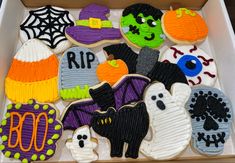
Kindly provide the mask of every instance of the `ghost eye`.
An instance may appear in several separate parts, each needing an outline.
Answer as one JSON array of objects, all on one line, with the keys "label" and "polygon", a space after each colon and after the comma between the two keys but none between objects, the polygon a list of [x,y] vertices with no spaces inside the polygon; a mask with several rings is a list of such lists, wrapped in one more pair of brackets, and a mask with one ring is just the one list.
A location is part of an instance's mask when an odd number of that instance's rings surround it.
[{"label": "ghost eye", "polygon": [[158,98],[163,98],[163,94],[161,93],[157,95],[160,97]]},{"label": "ghost eye", "polygon": [[83,135],[83,139],[86,140],[87,139],[87,135]]},{"label": "ghost eye", "polygon": [[155,95],[151,97],[152,100],[156,100],[156,96]]},{"label": "ghost eye", "polygon": [[78,135],[77,138],[78,140],[82,139],[82,135]]},{"label": "ghost eye", "polygon": [[137,16],[136,21],[138,24],[143,24],[145,21],[145,19],[139,16]]},{"label": "ghost eye", "polygon": [[150,27],[155,27],[157,25],[156,22],[150,19],[147,21],[147,22]]}]

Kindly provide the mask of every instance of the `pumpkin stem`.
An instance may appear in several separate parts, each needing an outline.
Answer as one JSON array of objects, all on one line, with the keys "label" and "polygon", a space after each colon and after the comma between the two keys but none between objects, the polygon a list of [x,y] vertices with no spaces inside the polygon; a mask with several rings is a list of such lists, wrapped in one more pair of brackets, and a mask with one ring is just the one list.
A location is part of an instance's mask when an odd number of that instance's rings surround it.
[{"label": "pumpkin stem", "polygon": [[108,63],[110,65],[113,67],[119,67],[119,66],[116,60],[109,60]]}]

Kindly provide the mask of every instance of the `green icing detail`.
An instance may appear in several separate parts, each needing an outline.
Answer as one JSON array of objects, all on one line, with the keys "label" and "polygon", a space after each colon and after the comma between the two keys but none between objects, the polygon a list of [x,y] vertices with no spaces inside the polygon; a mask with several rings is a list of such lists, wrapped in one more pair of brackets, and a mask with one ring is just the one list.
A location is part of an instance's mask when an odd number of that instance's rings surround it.
[{"label": "green icing detail", "polygon": [[24,158],[22,161],[22,163],[28,163],[28,159]]},{"label": "green icing detail", "polygon": [[14,154],[14,158],[17,159],[21,158],[20,157],[20,152],[19,154],[18,152]]},{"label": "green icing detail", "polygon": [[35,104],[34,107],[34,109],[39,109],[40,106],[37,104]]},{"label": "green icing detail", "polygon": [[52,139],[58,139],[60,135],[58,134],[54,134],[52,137]]},{"label": "green icing detail", "polygon": [[[126,15],[128,16],[121,17],[121,29],[127,39],[132,43],[140,47],[144,47],[146,46],[152,48],[156,48],[160,46],[164,41],[164,36],[163,31],[161,25],[161,21],[160,19],[156,20],[155,21],[151,15],[144,17],[142,13],[139,13],[138,16],[145,20],[144,23],[141,24],[137,23],[136,18],[131,14]],[[137,30],[138,28],[139,30],[139,34],[135,33],[132,33],[129,28],[130,25],[135,26]],[[150,21],[155,22],[156,26],[151,27],[148,23]]]},{"label": "green icing detail", "polygon": [[6,151],[4,155],[7,157],[10,157],[11,153],[10,151]]},{"label": "green icing detail", "polygon": [[0,150],[4,150],[5,148],[5,147],[2,143],[0,146]]},{"label": "green icing detail", "polygon": [[5,135],[4,135],[1,137],[2,141],[7,141],[8,137]]},{"label": "green icing detail", "polygon": [[43,110],[47,110],[49,108],[49,104],[48,106],[47,104],[43,106]]},{"label": "green icing detail", "polygon": [[40,159],[41,161],[45,160],[45,155],[43,153],[41,156],[40,154]]},{"label": "green icing detail", "polygon": [[47,144],[49,145],[53,144],[53,140],[52,139],[48,139]]},{"label": "green icing detail", "polygon": [[7,124],[7,120],[5,118],[3,121],[2,119],[1,125],[4,126]]},{"label": "green icing detail", "polygon": [[12,104],[8,104],[7,107],[8,110],[12,109],[13,105]]},{"label": "green icing detail", "polygon": [[37,154],[33,154],[31,158],[31,160],[35,161],[37,158]]},{"label": "green icing detail", "polygon": [[28,104],[33,104],[33,100],[31,98],[29,101],[28,99]]},{"label": "green icing detail", "polygon": [[49,156],[50,156],[55,152],[51,149],[47,150],[47,153],[45,153]]},{"label": "green icing detail", "polygon": [[9,118],[10,117],[10,113],[8,111],[5,115],[6,118]]},{"label": "green icing detail", "polygon": [[108,64],[112,66],[113,67],[118,68],[120,66],[118,65],[116,60],[110,60],[112,61],[108,61]]},{"label": "green icing detail", "polygon": [[55,110],[50,110],[49,113],[51,115],[55,113]]},{"label": "green icing detail", "polygon": [[51,124],[55,121],[51,118],[49,118],[48,121],[49,124]]},{"label": "green icing detail", "polygon": [[89,93],[89,85],[84,85],[84,86],[83,90],[82,88],[79,87],[81,86],[77,86],[73,88],[65,89],[61,89],[60,92],[60,97],[61,95],[62,99],[66,100],[67,99],[80,99],[89,98],[91,97]]},{"label": "green icing detail", "polygon": [[59,125],[57,125],[53,128],[56,130],[60,130],[61,129],[61,125],[57,124]]},{"label": "green icing detail", "polygon": [[0,133],[2,133],[2,128],[0,128]]},{"label": "green icing detail", "polygon": [[20,109],[22,105],[21,103],[17,103],[15,106],[16,109]]}]

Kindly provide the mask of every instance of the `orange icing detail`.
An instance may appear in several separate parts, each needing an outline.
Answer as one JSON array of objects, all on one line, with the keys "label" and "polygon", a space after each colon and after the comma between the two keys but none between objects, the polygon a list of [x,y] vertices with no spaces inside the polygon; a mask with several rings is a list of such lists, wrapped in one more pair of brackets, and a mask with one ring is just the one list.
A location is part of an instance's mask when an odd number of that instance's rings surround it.
[{"label": "orange icing detail", "polygon": [[56,55],[51,55],[49,58],[41,60],[37,62],[23,62],[16,59],[15,60],[14,58],[7,76],[13,80],[24,82],[31,82],[40,81],[52,78],[58,75],[58,65],[59,63],[57,58]]},{"label": "orange icing detail", "polygon": [[[34,139],[35,131],[35,114],[28,112],[26,112],[23,116],[19,123],[21,127],[20,126],[20,131],[18,136],[20,149],[25,152],[27,152],[31,150]],[[24,148],[22,142],[22,134],[23,124],[25,120],[26,116],[32,116],[33,120],[33,129],[31,137],[30,144],[28,147],[29,148]]]},{"label": "orange icing detail", "polygon": [[[9,148],[15,148],[18,144],[19,140],[18,138],[20,134],[19,131],[19,129],[21,125],[20,123],[21,119],[21,115],[19,113],[15,112],[11,112],[10,115],[11,118],[10,123],[9,135],[8,144]],[[16,141],[14,145],[11,144],[12,134],[14,131],[17,133],[17,137]],[[14,123],[13,124],[14,120],[14,116],[17,116],[19,120],[19,122],[17,126],[13,127]]]},{"label": "orange icing detail", "polygon": [[[36,120],[35,135],[34,147],[37,152],[39,152],[43,150],[45,145],[47,135],[48,131],[48,118],[46,113],[44,112],[43,112],[39,114]],[[44,134],[43,140],[42,144],[40,148],[38,148],[37,143],[37,133],[38,125],[40,121],[40,117],[43,116],[45,117],[45,125],[46,123]]]},{"label": "orange icing detail", "polygon": [[190,41],[194,42],[195,41],[202,40],[207,36],[208,32],[208,28],[205,22],[201,16],[195,12],[191,10],[183,9],[178,9],[178,10],[166,12],[163,17],[163,24],[165,32],[171,37],[180,41]]},{"label": "orange icing detail", "polygon": [[122,76],[128,74],[128,68],[124,61],[123,61],[119,59],[115,61],[117,62],[116,63],[118,66],[119,67],[113,66],[110,64],[109,65],[109,61],[107,61],[98,65],[97,68],[96,72],[97,76],[100,81],[107,81],[110,85],[114,85]]},{"label": "orange icing detail", "polygon": [[[44,112],[40,113],[35,119],[35,114],[28,112],[24,113],[23,118],[20,114],[16,112],[12,112],[10,113],[11,117],[10,126],[9,132],[10,131],[9,135],[8,144],[9,148],[14,148],[19,144],[21,150],[25,152],[27,152],[31,150],[33,143],[34,145],[34,149],[38,152],[42,151],[44,148],[48,131],[48,117],[46,113]],[[22,134],[23,124],[27,116],[32,116],[33,120],[33,129],[31,137],[30,144],[27,148],[24,148],[22,144]],[[37,135],[38,125],[42,116],[46,117],[45,118],[45,128],[43,140],[40,149],[37,145]],[[11,144],[12,134],[15,131],[17,133],[17,137],[16,141],[14,145]],[[14,116],[17,116],[19,119],[18,125],[14,127]]]}]

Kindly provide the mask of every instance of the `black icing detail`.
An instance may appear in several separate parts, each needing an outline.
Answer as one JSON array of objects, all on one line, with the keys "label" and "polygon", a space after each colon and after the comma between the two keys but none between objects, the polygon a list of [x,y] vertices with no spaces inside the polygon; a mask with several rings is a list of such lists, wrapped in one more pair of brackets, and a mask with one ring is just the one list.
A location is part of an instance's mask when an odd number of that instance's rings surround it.
[{"label": "black icing detail", "polygon": [[79,143],[80,148],[83,148],[84,146],[84,141],[82,140],[80,140]]},{"label": "black icing detail", "polygon": [[68,64],[68,68],[71,69],[73,68],[73,64],[74,64],[76,68],[80,68],[79,64],[77,63],[75,59],[76,57],[75,53],[71,51],[70,51],[68,52],[67,53],[67,58]]},{"label": "black icing detail", "polygon": [[77,135],[77,139],[79,140],[82,139],[82,135]]},{"label": "black icing detail", "polygon": [[164,102],[160,100],[159,99],[156,103],[157,107],[161,110],[165,110],[166,107],[165,106]]},{"label": "black icing detail", "polygon": [[152,96],[151,97],[152,100],[156,100],[156,96],[154,95]]},{"label": "black icing detail", "polygon": [[106,111],[109,107],[116,107],[115,104],[115,100],[114,93],[112,87],[107,83],[105,83],[101,85],[97,88],[93,89],[91,88],[89,91],[90,94],[92,98],[98,105],[101,109],[102,111]]},{"label": "black icing detail", "polygon": [[87,54],[87,68],[90,69],[91,67],[91,61],[92,63],[95,59],[95,55],[93,53],[89,52],[85,53]]},{"label": "black icing detail", "polygon": [[163,14],[160,10],[150,5],[141,3],[137,3],[137,4],[132,5],[124,9],[124,10],[122,14],[122,16],[126,16],[130,14],[132,14],[135,18],[141,13],[145,16],[143,17],[152,16],[154,20],[156,20],[161,19],[161,18]]},{"label": "black icing detail", "polygon": [[207,147],[210,147],[211,144],[214,144],[215,147],[219,147],[219,143],[220,143],[224,144],[225,142],[225,136],[226,134],[224,132],[211,135],[206,135],[203,133],[198,132],[198,141],[203,141],[205,142]]},{"label": "black icing detail", "polygon": [[159,98],[163,98],[163,94],[161,93],[159,93],[158,96]]},{"label": "black icing detail", "polygon": [[77,135],[77,139],[79,140],[78,144],[80,148],[83,148],[84,146],[84,140],[88,139],[87,138],[87,135],[79,135],[81,134]]},{"label": "black icing detail", "polygon": [[131,34],[135,34],[140,35],[139,28],[136,27],[138,26],[129,25],[129,31],[133,33]]},{"label": "black icing detail", "polygon": [[[20,25],[20,29],[24,31],[29,39],[33,38],[37,38],[45,42],[49,47],[53,49],[56,48],[59,43],[65,40],[67,40],[65,36],[65,28],[69,26],[73,26],[74,22],[69,18],[69,13],[68,11],[64,11],[58,10],[50,6],[45,6],[45,7],[35,10],[30,10],[29,15],[25,21]],[[33,37],[29,37],[31,32],[33,33]],[[48,38],[44,37],[48,35]]]},{"label": "black icing detail", "polygon": [[166,63],[157,61],[152,69],[147,75],[151,80],[152,81],[158,81],[164,84],[167,90],[170,90],[172,85],[173,84],[177,82],[188,84],[187,80],[184,74],[181,70],[176,64],[170,63]]},{"label": "black icing detail", "polygon": [[153,32],[150,37],[146,37],[146,35],[144,38],[145,40],[150,41],[154,39],[155,38],[155,34]]},{"label": "black icing detail", "polygon": [[186,63],[186,67],[189,69],[195,69],[196,68],[196,64],[191,61],[187,61]]},{"label": "black icing detail", "polygon": [[95,132],[104,137],[108,138],[111,144],[111,157],[122,157],[124,143],[128,144],[127,150],[125,154],[126,157],[134,158],[138,158],[139,148],[141,143],[148,131],[149,123],[149,118],[145,103],[143,102],[139,102],[134,106],[126,105],[117,112],[113,108],[109,108],[105,113],[96,112],[94,113],[91,121],[91,125]]},{"label": "black icing detail", "polygon": [[143,19],[145,19],[139,16],[136,17],[136,22],[139,24],[143,24],[144,23]]},{"label": "black icing detail", "polygon": [[136,71],[136,66],[137,62],[138,54],[133,51],[126,43],[121,43],[123,44],[116,44],[104,47],[103,50],[109,55],[113,55],[114,57],[114,59],[120,59],[124,61],[128,67],[129,74],[130,73],[135,73]]},{"label": "black icing detail", "polygon": [[[197,121],[200,121],[201,119],[205,120],[203,127],[206,131],[214,130],[218,130],[219,126],[217,122],[215,121],[217,120],[220,122],[225,121],[223,122],[227,122],[231,117],[232,116],[228,113],[229,111],[230,110],[226,107],[226,103],[222,101],[224,100],[222,98],[218,98],[218,94],[214,94],[210,91],[204,92],[206,91],[199,91],[198,93],[194,93],[194,97],[193,104],[190,104],[189,114],[190,113],[191,114],[191,118],[195,119],[195,117]],[[196,102],[195,100],[196,98]]]},{"label": "black icing detail", "polygon": [[150,20],[147,20],[148,25],[151,27],[155,27],[156,26],[156,22],[155,24],[154,20],[148,19]]}]

